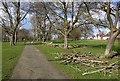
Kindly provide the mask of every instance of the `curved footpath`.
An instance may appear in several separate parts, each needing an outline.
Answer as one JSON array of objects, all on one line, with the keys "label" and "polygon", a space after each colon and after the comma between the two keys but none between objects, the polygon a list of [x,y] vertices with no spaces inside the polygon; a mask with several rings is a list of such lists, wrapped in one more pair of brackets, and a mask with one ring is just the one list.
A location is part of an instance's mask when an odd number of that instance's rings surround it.
[{"label": "curved footpath", "polygon": [[13,71],[13,73],[10,79],[68,79],[63,73],[56,68],[53,64],[49,62],[45,56],[41,53],[40,54],[39,50],[32,45],[26,45],[24,49],[20,59],[19,59],[18,63]]}]

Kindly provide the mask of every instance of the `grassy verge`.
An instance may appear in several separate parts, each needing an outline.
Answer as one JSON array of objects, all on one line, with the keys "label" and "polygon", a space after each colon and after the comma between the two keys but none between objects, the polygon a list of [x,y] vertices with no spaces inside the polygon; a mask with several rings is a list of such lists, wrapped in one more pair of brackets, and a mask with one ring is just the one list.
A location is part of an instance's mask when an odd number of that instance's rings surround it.
[{"label": "grassy verge", "polygon": [[[74,44],[75,46],[75,44],[79,45],[77,44],[82,45],[89,45],[88,47],[84,48],[77,48],[65,50],[62,48],[49,46],[41,44],[42,45],[37,45],[38,49],[42,52],[47,56],[49,60],[53,60],[52,62],[56,64],[58,67],[60,69],[67,75],[71,78],[74,79],[113,79],[118,78],[118,75],[116,74],[106,74],[106,76],[103,72],[99,72],[92,74],[83,76],[82,73],[89,71],[97,70],[94,68],[88,67],[81,65],[72,65],[72,66],[76,67],[80,67],[79,68],[81,71],[76,70],[71,67],[71,65],[65,65],[59,63],[59,61],[54,61],[56,56],[58,56],[54,53],[66,53],[68,54],[74,51],[77,52],[85,53],[92,52],[92,54],[102,55],[104,54],[105,46],[107,42],[108,41],[71,41],[73,42],[69,42],[69,44]],[[115,58],[117,57],[113,58],[112,60],[108,59],[104,59],[102,60],[106,60],[110,62],[111,63],[119,59]],[[117,47],[117,43],[114,47],[115,50]]]},{"label": "grassy verge", "polygon": [[9,77],[11,73],[19,58],[21,54],[24,47],[24,45],[20,42],[18,42],[16,46],[10,46],[8,42],[3,42],[2,45],[2,77],[3,79]]},{"label": "grassy verge", "polygon": [[2,80],[2,43],[0,39],[0,81]]}]

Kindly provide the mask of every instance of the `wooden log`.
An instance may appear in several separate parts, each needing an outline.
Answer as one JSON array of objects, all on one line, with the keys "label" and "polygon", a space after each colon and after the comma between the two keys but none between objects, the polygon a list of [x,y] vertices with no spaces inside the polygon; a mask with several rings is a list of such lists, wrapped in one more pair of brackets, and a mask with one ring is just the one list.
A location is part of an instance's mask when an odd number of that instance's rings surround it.
[{"label": "wooden log", "polygon": [[98,72],[108,69],[110,69],[114,67],[117,62],[118,64],[118,61],[115,62],[106,67],[95,71],[87,72],[83,73],[82,75],[92,74]]},{"label": "wooden log", "polygon": [[80,72],[82,71],[76,67],[74,67],[71,65],[69,65],[70,67]]},{"label": "wooden log", "polygon": [[102,71],[106,69],[107,68],[103,68],[95,71],[87,72],[86,72],[81,75],[84,75],[91,74]]}]

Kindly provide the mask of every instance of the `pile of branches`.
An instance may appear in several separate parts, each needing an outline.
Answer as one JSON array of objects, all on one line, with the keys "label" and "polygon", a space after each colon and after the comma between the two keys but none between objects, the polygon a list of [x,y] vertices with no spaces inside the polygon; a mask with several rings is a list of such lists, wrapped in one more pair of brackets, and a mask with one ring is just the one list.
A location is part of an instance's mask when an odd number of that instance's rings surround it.
[{"label": "pile of branches", "polygon": [[64,47],[64,45],[62,44],[55,44],[52,42],[41,42],[44,44],[55,47]]},{"label": "pile of branches", "polygon": [[[101,58],[99,57],[101,56],[89,54],[84,55],[86,54],[82,55],[84,54],[81,55],[79,54],[63,54],[62,56],[62,54],[58,57],[60,61],[60,63],[67,65],[68,64],[77,64],[84,65],[90,67],[96,68],[97,70],[89,72],[86,72],[81,75],[85,75],[90,74],[103,71],[108,71],[110,74],[112,69],[113,70],[120,68],[118,66],[118,61],[115,62],[111,64],[107,61],[106,61]],[[77,67],[76,70],[79,70]]]},{"label": "pile of branches", "polygon": [[60,64],[61,63],[66,64],[74,63],[72,64],[83,64],[88,66],[95,67],[100,65],[104,65],[100,67],[104,67],[105,66],[109,63],[107,61],[97,60],[100,59],[100,56],[88,54],[89,55],[85,55],[73,54],[69,54],[67,55],[66,53],[65,55],[61,55],[59,58],[59,60],[61,60]]}]

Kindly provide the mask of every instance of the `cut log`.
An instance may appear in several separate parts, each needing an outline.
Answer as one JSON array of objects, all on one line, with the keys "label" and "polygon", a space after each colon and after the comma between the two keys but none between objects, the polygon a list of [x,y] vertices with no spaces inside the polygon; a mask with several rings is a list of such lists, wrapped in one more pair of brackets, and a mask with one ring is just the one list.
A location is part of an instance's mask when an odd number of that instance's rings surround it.
[{"label": "cut log", "polygon": [[92,74],[98,72],[108,69],[109,69],[113,68],[116,64],[117,63],[119,62],[117,61],[114,63],[113,63],[106,67],[95,71],[87,72],[83,73],[82,75]]},{"label": "cut log", "polygon": [[80,72],[82,71],[76,67],[74,67],[71,65],[69,65],[70,67]]},{"label": "cut log", "polygon": [[103,68],[95,71],[87,72],[86,72],[81,75],[84,75],[91,74],[102,71],[106,69],[107,68]]}]

